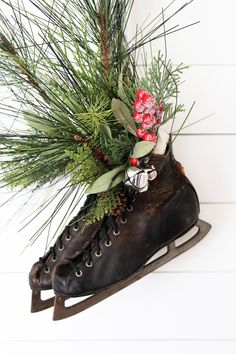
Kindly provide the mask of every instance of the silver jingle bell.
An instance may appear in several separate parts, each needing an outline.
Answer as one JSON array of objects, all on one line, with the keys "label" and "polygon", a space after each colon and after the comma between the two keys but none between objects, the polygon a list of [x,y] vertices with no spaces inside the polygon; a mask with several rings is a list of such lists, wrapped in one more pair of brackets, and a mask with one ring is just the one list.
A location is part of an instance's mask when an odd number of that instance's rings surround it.
[{"label": "silver jingle bell", "polygon": [[138,191],[140,192],[148,189],[148,175],[146,171],[135,167],[129,167],[126,171],[126,175],[125,184],[132,187]]},{"label": "silver jingle bell", "polygon": [[157,172],[154,166],[153,165],[149,168],[144,170],[147,171],[148,175],[148,180],[150,181],[154,180],[157,176]]},{"label": "silver jingle bell", "polygon": [[148,183],[149,179],[150,181],[156,178],[157,177],[157,173],[153,165],[151,168],[145,169],[140,169],[136,167],[131,167],[127,168],[126,173],[126,175],[125,184],[132,187],[141,193],[147,191],[148,189]]}]

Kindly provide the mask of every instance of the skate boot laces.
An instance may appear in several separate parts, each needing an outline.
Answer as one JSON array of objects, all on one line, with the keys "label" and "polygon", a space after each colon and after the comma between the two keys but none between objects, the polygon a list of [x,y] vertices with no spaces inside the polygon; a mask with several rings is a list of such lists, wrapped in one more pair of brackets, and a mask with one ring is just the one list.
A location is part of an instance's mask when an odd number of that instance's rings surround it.
[{"label": "skate boot laces", "polygon": [[66,242],[70,241],[72,237],[71,232],[70,232],[72,227],[72,230],[77,232],[80,228],[79,223],[81,220],[84,221],[83,216],[87,210],[88,209],[89,209],[94,202],[93,200],[93,202],[85,204],[81,209],[76,217],[73,218],[65,228],[58,238],[57,239],[54,245],[50,247],[48,252],[42,257],[39,258],[39,261],[42,265],[45,273],[49,273],[50,272],[50,268],[47,264],[47,260],[48,260],[51,255],[52,257],[52,261],[55,262],[57,261],[58,254],[64,250]]},{"label": "skate boot laces", "polygon": [[85,265],[85,266],[89,268],[93,267],[92,254],[93,252],[96,257],[102,257],[101,244],[102,242],[106,247],[110,247],[112,245],[112,241],[108,231],[112,231],[113,236],[118,236],[120,233],[120,223],[123,224],[127,223],[128,214],[134,210],[133,205],[132,205],[135,199],[136,192],[133,189],[128,192],[127,204],[125,209],[119,217],[114,215],[110,215],[105,218],[101,226],[94,236],[90,243],[83,249],[82,249],[80,254],[73,257],[67,259],[67,262],[70,263],[74,270],[76,277],[80,278],[83,274],[81,267],[82,261]]}]

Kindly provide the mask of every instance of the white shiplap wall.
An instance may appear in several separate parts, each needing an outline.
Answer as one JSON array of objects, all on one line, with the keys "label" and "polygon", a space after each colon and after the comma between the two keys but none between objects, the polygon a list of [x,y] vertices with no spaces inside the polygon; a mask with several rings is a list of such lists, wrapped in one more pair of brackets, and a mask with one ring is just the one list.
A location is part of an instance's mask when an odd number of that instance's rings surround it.
[{"label": "white shiplap wall", "polygon": [[[38,314],[30,315],[30,293],[27,282],[27,273],[31,265],[43,251],[44,241],[20,257],[19,255],[33,228],[20,234],[16,232],[21,215],[18,213],[15,219],[6,225],[6,221],[14,210],[14,206],[1,209],[1,222],[4,226],[1,233],[0,280],[1,284],[0,305],[0,352],[6,354],[34,354],[54,352],[61,353],[74,351],[84,353],[115,353],[125,352],[134,354],[157,352],[164,354],[192,354],[211,352],[217,354],[232,354],[236,352],[236,259],[235,255],[236,243],[235,233],[236,227],[236,162],[235,158],[236,142],[236,124],[234,114],[236,69],[236,50],[234,42],[236,4],[234,0],[195,0],[192,5],[179,15],[176,21],[182,25],[201,20],[199,25],[168,37],[168,54],[174,63],[183,62],[190,65],[182,87],[181,100],[189,107],[194,99],[197,102],[190,121],[194,121],[215,112],[213,117],[184,131],[175,143],[175,154],[185,167],[187,173],[198,191],[201,203],[201,217],[213,225],[212,231],[201,243],[187,253],[142,280],[96,306],[79,315],[57,323],[51,321],[52,311],[48,310]],[[170,2],[163,0],[136,0],[131,25],[143,22],[147,15],[157,13]],[[158,41],[154,46],[154,50],[164,46]],[[175,4],[179,5],[184,2],[177,0]]]}]

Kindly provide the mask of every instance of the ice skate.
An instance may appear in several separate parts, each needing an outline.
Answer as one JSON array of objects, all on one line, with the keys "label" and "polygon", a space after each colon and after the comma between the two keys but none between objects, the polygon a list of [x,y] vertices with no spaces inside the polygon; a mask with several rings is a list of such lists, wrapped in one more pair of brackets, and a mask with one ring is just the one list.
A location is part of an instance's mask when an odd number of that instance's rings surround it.
[{"label": "ice skate", "polygon": [[[54,313],[54,320],[66,318],[82,311],[113,294],[161,266],[190,248],[202,239],[209,232],[211,225],[199,219],[199,204],[197,195],[191,183],[182,172],[180,165],[174,158],[170,146],[164,156],[149,155],[148,164],[154,166],[157,172],[157,177],[150,184],[148,191],[141,193],[136,193],[132,189],[128,191],[128,202],[125,212],[119,217],[108,216],[103,222],[102,227],[94,236],[92,241],[82,252],[79,256],[71,258],[68,262],[57,267],[53,279],[53,287],[56,294]],[[197,226],[197,232],[189,240],[179,245],[175,244],[178,239],[195,226]],[[79,297],[89,295],[91,296],[71,307],[66,307],[65,303],[68,297]],[[159,258],[149,262],[153,255],[167,245],[167,252]]]},{"label": "ice skate", "polygon": [[41,297],[41,291],[52,289],[52,275],[56,266],[64,262],[68,258],[73,256],[77,252],[78,252],[83,245],[90,240],[91,236],[95,233],[99,227],[99,222],[88,225],[85,226],[85,221],[83,218],[84,213],[93,203],[95,196],[89,196],[77,216],[72,219],[58,238],[55,243],[43,257],[40,257],[39,261],[33,265],[29,275],[29,281],[32,292],[31,312],[37,312],[53,306],[54,302],[54,296],[44,300]]}]

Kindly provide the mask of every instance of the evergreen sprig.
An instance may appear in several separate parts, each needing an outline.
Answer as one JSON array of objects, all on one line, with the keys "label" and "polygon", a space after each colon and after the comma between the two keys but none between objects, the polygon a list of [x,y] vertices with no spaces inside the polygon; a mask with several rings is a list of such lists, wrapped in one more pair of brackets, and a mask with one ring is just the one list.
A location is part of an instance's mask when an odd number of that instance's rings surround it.
[{"label": "evergreen sprig", "polygon": [[74,152],[67,150],[66,153],[72,162],[68,163],[67,169],[71,177],[71,181],[73,185],[78,185],[78,184],[87,186],[94,183],[98,176],[102,175],[104,172],[104,167],[101,162],[94,158],[92,151],[87,145],[82,145],[84,146],[78,147],[76,152]]},{"label": "evergreen sprig", "polygon": [[163,101],[165,106],[164,109],[164,115],[162,124],[166,123],[170,120],[175,118],[177,114],[184,111],[184,105],[178,104],[178,100],[179,88],[181,84],[182,76],[184,70],[188,68],[187,66],[182,63],[174,67],[170,59],[167,61],[163,54],[159,50],[157,57],[154,57],[150,67],[145,66],[145,73],[143,78],[141,82],[141,86],[152,92],[157,99],[158,102]]},{"label": "evergreen sprig", "polygon": [[111,190],[104,193],[100,194],[98,198],[94,204],[91,208],[87,213],[86,218],[86,224],[90,224],[102,219],[107,215],[111,214],[116,207],[120,202],[120,198],[117,187],[113,190]]},{"label": "evergreen sprig", "polygon": [[[119,120],[115,119],[112,109],[112,99],[120,99],[131,113],[136,90],[142,85],[158,98],[166,101],[165,112],[165,121],[172,119],[183,107],[179,105],[174,106],[170,99],[177,99],[176,94],[182,67],[173,68],[170,62],[165,63],[160,54],[142,80],[136,70],[136,52],[146,44],[181,29],[177,26],[169,25],[170,20],[192,2],[187,2],[164,19],[165,9],[152,21],[143,28],[139,28],[129,42],[125,38],[126,30],[134,0],[53,0],[28,0],[37,9],[38,15],[31,14],[25,7],[23,2],[14,2],[10,0],[0,0],[2,4],[6,5],[11,13],[11,18],[0,11],[0,86],[4,87],[14,98],[14,102],[4,101],[0,103],[0,115],[12,121],[10,128],[0,128],[0,164],[1,168],[0,185],[23,189],[31,187],[36,190],[47,184],[51,184],[65,178],[71,179],[64,184],[65,192],[58,203],[54,212],[33,236],[33,241],[49,226],[54,217],[73,193],[77,193],[77,183],[87,186],[94,182],[94,176],[99,177],[105,172],[127,163],[136,139]],[[98,216],[104,215],[105,203],[101,200],[100,207],[94,213]],[[110,194],[109,211],[116,200],[115,195]],[[175,1],[167,7],[168,11]]]}]

